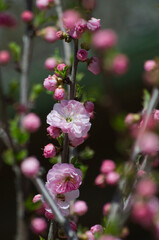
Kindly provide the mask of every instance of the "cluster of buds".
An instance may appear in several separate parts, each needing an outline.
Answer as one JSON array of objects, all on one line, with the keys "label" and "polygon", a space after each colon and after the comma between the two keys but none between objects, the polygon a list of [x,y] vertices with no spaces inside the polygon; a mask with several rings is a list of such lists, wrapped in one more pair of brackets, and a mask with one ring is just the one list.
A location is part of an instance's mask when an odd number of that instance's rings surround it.
[{"label": "cluster of buds", "polygon": [[111,160],[107,159],[103,161],[100,169],[101,173],[96,177],[95,181],[95,185],[96,185],[102,188],[106,186],[108,183],[108,185],[112,185],[112,186],[117,184],[120,178],[120,175],[116,172],[115,171],[116,166],[114,162]]}]

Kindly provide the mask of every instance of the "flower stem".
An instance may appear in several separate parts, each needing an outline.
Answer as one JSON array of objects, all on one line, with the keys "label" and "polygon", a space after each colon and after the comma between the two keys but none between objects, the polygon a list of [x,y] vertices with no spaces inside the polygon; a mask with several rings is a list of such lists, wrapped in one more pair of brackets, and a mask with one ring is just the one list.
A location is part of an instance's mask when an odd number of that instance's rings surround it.
[{"label": "flower stem", "polygon": [[74,39],[74,53],[73,62],[72,71],[71,78],[70,93],[70,99],[74,99],[76,95],[76,77],[78,62],[77,56],[78,46],[78,39]]}]

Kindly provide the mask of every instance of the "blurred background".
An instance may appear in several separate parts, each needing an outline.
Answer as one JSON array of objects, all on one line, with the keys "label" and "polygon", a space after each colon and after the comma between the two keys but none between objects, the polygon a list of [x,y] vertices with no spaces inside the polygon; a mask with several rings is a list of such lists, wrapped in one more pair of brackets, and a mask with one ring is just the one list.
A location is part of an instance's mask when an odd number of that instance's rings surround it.
[{"label": "blurred background", "polygon": [[[89,207],[87,214],[80,218],[80,223],[84,226],[90,227],[95,224],[100,224],[102,217],[102,207],[104,203],[111,201],[114,192],[113,188],[100,189],[94,185],[94,180],[98,173],[101,163],[104,159],[112,159],[117,162],[122,161],[126,161],[128,157],[127,149],[123,149],[125,133],[123,133],[124,127],[124,117],[127,113],[140,111],[142,107],[142,96],[144,85],[142,78],[144,61],[159,56],[159,32],[158,28],[159,16],[158,0],[124,0],[120,1],[116,0],[97,0],[97,6],[93,11],[92,16],[101,19],[101,28],[111,28],[115,30],[119,39],[117,50],[127,55],[130,60],[129,70],[125,75],[112,77],[108,80],[111,82],[111,96],[109,96],[109,90],[106,83],[109,76],[101,74],[96,76],[88,72],[86,64],[79,63],[79,71],[85,74],[81,84],[85,85],[88,96],[95,98],[95,113],[89,137],[85,143],[79,147],[79,151],[83,150],[87,145],[96,152],[93,158],[84,162],[89,166],[83,185],[81,187],[80,199],[85,200]],[[0,162],[0,187],[1,191],[0,204],[0,235],[2,240],[13,240],[15,232],[15,204],[14,181],[14,175],[10,167],[4,164],[2,160]],[[41,165],[46,166],[46,172],[50,166],[43,157],[41,148],[48,143],[46,128],[46,117],[53,107],[53,100],[51,96],[46,94],[44,90],[38,99],[33,110],[41,117],[43,124],[39,131],[32,135],[29,147],[30,155],[36,155],[41,161]],[[63,55],[62,45],[60,41],[52,44],[46,43],[43,39],[35,38],[33,44],[33,49],[30,76],[31,85],[34,83],[42,83],[49,73],[44,66],[44,60],[54,54],[57,47]],[[24,32],[24,25],[21,20],[20,16],[25,7],[25,1],[19,0],[12,0],[10,12],[16,15],[18,22],[18,26],[15,30],[11,30],[0,28],[0,50],[4,49],[8,49],[8,43],[13,40],[22,45],[22,36]],[[13,68],[12,62],[7,67],[2,68],[2,74],[5,91],[7,92],[9,83],[15,79],[19,80],[20,76]],[[138,231],[142,229],[135,225],[135,228],[131,223],[130,228],[130,236],[126,239],[154,239],[148,232]],[[63,3],[66,9],[74,5],[76,1],[66,0]],[[0,141],[0,151],[2,152],[4,146]],[[10,110],[10,115],[13,116],[13,110]],[[111,100],[115,105],[110,105]],[[34,193],[38,192],[33,188]]]}]

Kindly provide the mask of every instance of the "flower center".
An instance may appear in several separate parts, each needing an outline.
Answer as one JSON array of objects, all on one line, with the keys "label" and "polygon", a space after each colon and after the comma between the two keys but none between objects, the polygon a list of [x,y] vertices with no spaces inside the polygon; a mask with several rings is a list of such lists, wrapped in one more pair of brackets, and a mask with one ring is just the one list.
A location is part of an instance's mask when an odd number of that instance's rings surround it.
[{"label": "flower center", "polygon": [[71,119],[73,118],[70,117],[66,118],[67,123],[68,122],[71,122],[73,120]]},{"label": "flower center", "polygon": [[62,194],[57,194],[56,198],[57,198],[64,202],[65,200],[65,196]]}]

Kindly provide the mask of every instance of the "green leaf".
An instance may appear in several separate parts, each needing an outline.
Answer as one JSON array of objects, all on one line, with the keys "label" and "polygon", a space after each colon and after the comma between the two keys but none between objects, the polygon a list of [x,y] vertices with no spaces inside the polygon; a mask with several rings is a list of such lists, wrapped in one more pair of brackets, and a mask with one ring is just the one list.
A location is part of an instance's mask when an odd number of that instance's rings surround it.
[{"label": "green leaf", "polygon": [[76,96],[77,98],[81,98],[83,94],[83,89],[84,91],[85,86],[81,86],[78,84],[76,84]]},{"label": "green leaf", "polygon": [[42,84],[35,84],[32,88],[30,96],[30,100],[33,101],[35,101],[42,92],[44,89]]},{"label": "green leaf", "polygon": [[58,142],[60,146],[63,146],[63,142],[64,138],[63,132],[57,139]]},{"label": "green leaf", "polygon": [[41,201],[39,201],[35,203],[33,203],[32,199],[34,198],[31,196],[29,196],[25,202],[25,206],[28,211],[34,211],[40,208],[42,204]]},{"label": "green leaf", "polygon": [[86,160],[91,159],[93,158],[94,154],[94,149],[93,151],[90,147],[86,147],[81,153],[80,151],[80,156],[81,158]]},{"label": "green leaf", "polygon": [[25,157],[26,159],[26,157],[28,153],[29,152],[25,149],[21,150],[21,151],[17,153],[15,157],[17,161],[22,161]]},{"label": "green leaf", "polygon": [[40,238],[40,240],[45,240],[43,237],[39,236]]},{"label": "green leaf", "polygon": [[68,66],[66,65],[64,69],[64,70],[59,71],[55,66],[55,71],[54,69],[55,73],[59,74],[62,78],[65,78],[67,73]]},{"label": "green leaf", "polygon": [[78,72],[76,76],[76,81],[79,82],[83,79],[84,75],[85,74],[81,72],[81,73]]},{"label": "green leaf", "polygon": [[146,110],[148,107],[148,105],[150,101],[150,96],[151,98],[150,94],[147,89],[144,89],[143,92],[143,104],[142,102],[144,110]]},{"label": "green leaf", "polygon": [[83,175],[82,178],[83,180],[85,176],[88,169],[88,166],[84,165],[80,165],[80,170],[81,170]]},{"label": "green leaf", "polygon": [[14,155],[12,150],[9,149],[5,151],[2,155],[3,161],[8,165],[12,166],[14,163]]},{"label": "green leaf", "polygon": [[37,28],[39,26],[46,22],[45,16],[46,12],[44,11],[40,11],[36,14],[35,15],[34,23]]},{"label": "green leaf", "polygon": [[17,62],[20,60],[21,51],[21,47],[16,43],[15,42],[11,42],[9,45],[9,47],[13,55],[14,61]]},{"label": "green leaf", "polygon": [[125,131],[126,127],[125,123],[124,119],[125,121],[125,114],[119,114],[119,115],[113,118],[112,118],[110,123],[113,128],[114,129],[119,132],[124,131]]},{"label": "green leaf", "polygon": [[49,159],[49,161],[51,164],[55,164],[61,161],[61,156],[60,155],[56,155],[55,157]]},{"label": "green leaf", "polygon": [[8,9],[9,8],[9,4],[7,2],[6,4],[4,0],[0,0],[0,11],[3,11]]}]

